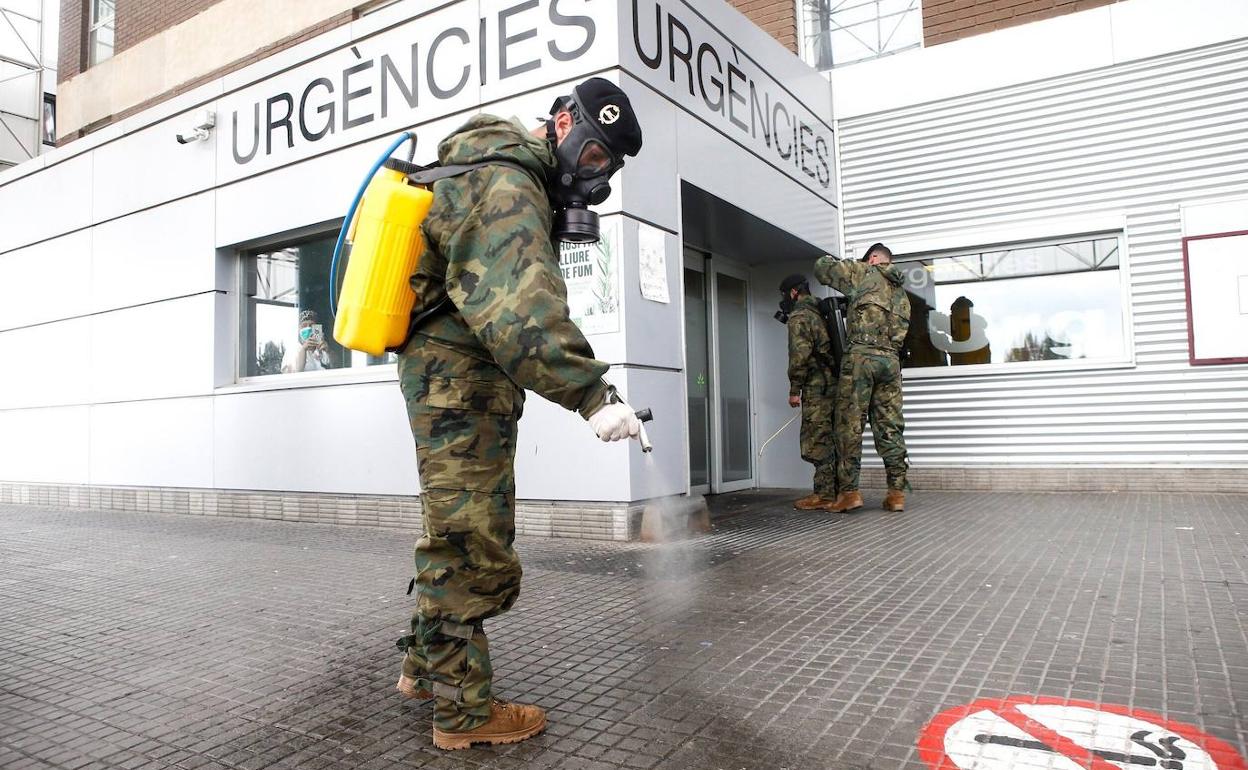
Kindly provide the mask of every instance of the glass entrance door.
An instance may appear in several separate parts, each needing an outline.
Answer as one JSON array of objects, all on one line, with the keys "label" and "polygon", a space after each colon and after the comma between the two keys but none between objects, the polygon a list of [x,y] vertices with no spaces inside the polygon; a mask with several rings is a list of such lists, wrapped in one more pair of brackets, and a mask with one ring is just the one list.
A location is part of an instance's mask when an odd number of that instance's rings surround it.
[{"label": "glass entrance door", "polygon": [[685,257],[684,287],[686,338],[686,380],[688,399],[690,462],[690,486],[692,491],[718,493],[754,487],[754,477],[748,312],[748,285],[745,272],[687,247]]}]

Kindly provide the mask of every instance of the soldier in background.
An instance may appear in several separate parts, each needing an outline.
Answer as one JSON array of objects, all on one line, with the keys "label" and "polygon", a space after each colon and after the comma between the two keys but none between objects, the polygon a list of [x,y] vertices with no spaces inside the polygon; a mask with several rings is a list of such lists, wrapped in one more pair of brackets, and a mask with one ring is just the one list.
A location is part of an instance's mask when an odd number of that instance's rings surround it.
[{"label": "soldier in background", "polygon": [[891,251],[881,243],[872,244],[860,262],[823,257],[816,262],[815,275],[819,281],[845,294],[849,300],[847,323],[848,349],[843,359],[837,392],[835,423],[838,499],[826,509],[832,512],[848,512],[864,506],[859,490],[862,432],[869,414],[876,448],[886,467],[888,490],[883,506],[886,511],[901,512],[904,508],[908,460],[903,436],[902,383],[899,355],[909,327],[910,307],[901,272],[891,265]]},{"label": "soldier in background", "polygon": [[408,697],[435,697],[433,741],[441,749],[460,749],[475,743],[511,744],[540,733],[547,716],[539,707],[502,702],[493,696],[491,660],[482,621],[509,610],[519,594],[522,567],[513,548],[517,427],[527,389],[582,415],[603,442],[637,436],[640,424],[627,405],[612,402],[612,392],[602,378],[609,365],[594,358],[590,344],[570,319],[554,241],[561,233],[596,231],[597,221],[586,205],[601,203],[609,191],[607,179],[641,148],[642,133],[627,97],[615,84],[593,77],[556,102],[548,122],[531,131],[516,121],[478,114],[439,145],[438,157],[443,167],[490,162],[485,166],[434,183],[434,203],[422,226],[428,247],[412,279],[419,325],[398,361],[399,379],[417,449],[425,532],[415,547],[415,587],[417,602],[410,633],[398,641],[405,654],[398,689]]},{"label": "soldier in background", "polygon": [[800,450],[802,459],[814,465],[813,493],[794,502],[794,507],[799,510],[822,509],[834,503],[837,497],[836,467],[833,440],[833,422],[837,379],[832,344],[827,327],[816,300],[810,293],[807,276],[796,274],[786,277],[780,284],[782,314],[787,314],[789,401],[790,407],[801,408]]}]

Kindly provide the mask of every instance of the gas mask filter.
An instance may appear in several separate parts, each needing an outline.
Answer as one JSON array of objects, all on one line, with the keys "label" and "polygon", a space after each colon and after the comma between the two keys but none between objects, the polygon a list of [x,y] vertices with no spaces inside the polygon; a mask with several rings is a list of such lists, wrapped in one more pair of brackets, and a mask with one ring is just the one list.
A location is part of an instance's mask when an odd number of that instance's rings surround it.
[{"label": "gas mask filter", "polygon": [[574,93],[569,97],[557,100],[552,107],[552,115],[567,109],[575,122],[562,142],[558,141],[553,117],[547,120],[547,137],[554,151],[557,166],[552,175],[550,193],[554,214],[552,225],[552,240],[574,243],[594,243],[600,239],[599,216],[587,206],[602,204],[610,194],[609,178],[624,165],[623,157],[613,152],[605,138],[593,123],[585,118],[584,109]]}]

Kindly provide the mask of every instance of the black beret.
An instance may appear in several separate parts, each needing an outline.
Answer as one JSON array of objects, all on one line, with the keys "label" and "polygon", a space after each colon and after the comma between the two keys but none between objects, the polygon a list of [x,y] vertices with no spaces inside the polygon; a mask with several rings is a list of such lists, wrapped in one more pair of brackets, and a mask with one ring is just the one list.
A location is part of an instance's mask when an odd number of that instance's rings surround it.
[{"label": "black beret", "polygon": [[642,145],[642,131],[627,95],[615,84],[602,78],[594,77],[583,82],[574,89],[574,98],[583,110],[583,116],[600,131],[617,154],[636,156]]},{"label": "black beret", "polygon": [[783,293],[787,294],[791,290],[803,286],[808,286],[809,284],[807,277],[801,274],[790,274],[780,283],[779,290]]}]

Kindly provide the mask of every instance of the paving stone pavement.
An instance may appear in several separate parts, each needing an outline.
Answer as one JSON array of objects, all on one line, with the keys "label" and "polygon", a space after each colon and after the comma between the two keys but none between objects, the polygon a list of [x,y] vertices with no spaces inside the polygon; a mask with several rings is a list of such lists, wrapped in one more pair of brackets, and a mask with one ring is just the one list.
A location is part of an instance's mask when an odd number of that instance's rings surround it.
[{"label": "paving stone pavement", "polygon": [[[500,694],[549,709],[548,732],[525,743],[444,754],[431,746],[429,704],[402,701],[393,690],[400,659],[393,642],[406,628],[411,534],[399,531],[122,512],[71,512],[0,506],[0,768],[301,768],[799,768],[926,770],[915,748],[921,728],[943,710],[983,698],[1038,695],[1140,708],[1199,728],[1248,757],[1248,497],[1228,495],[918,493],[903,515],[884,514],[870,494],[867,512],[851,515],[794,513],[785,502],[796,494],[768,491],[717,497],[712,535],[665,546],[521,538],[525,588],[513,612],[488,623]],[[1119,768],[1122,764],[1063,765],[1055,753],[1039,767]]]}]

